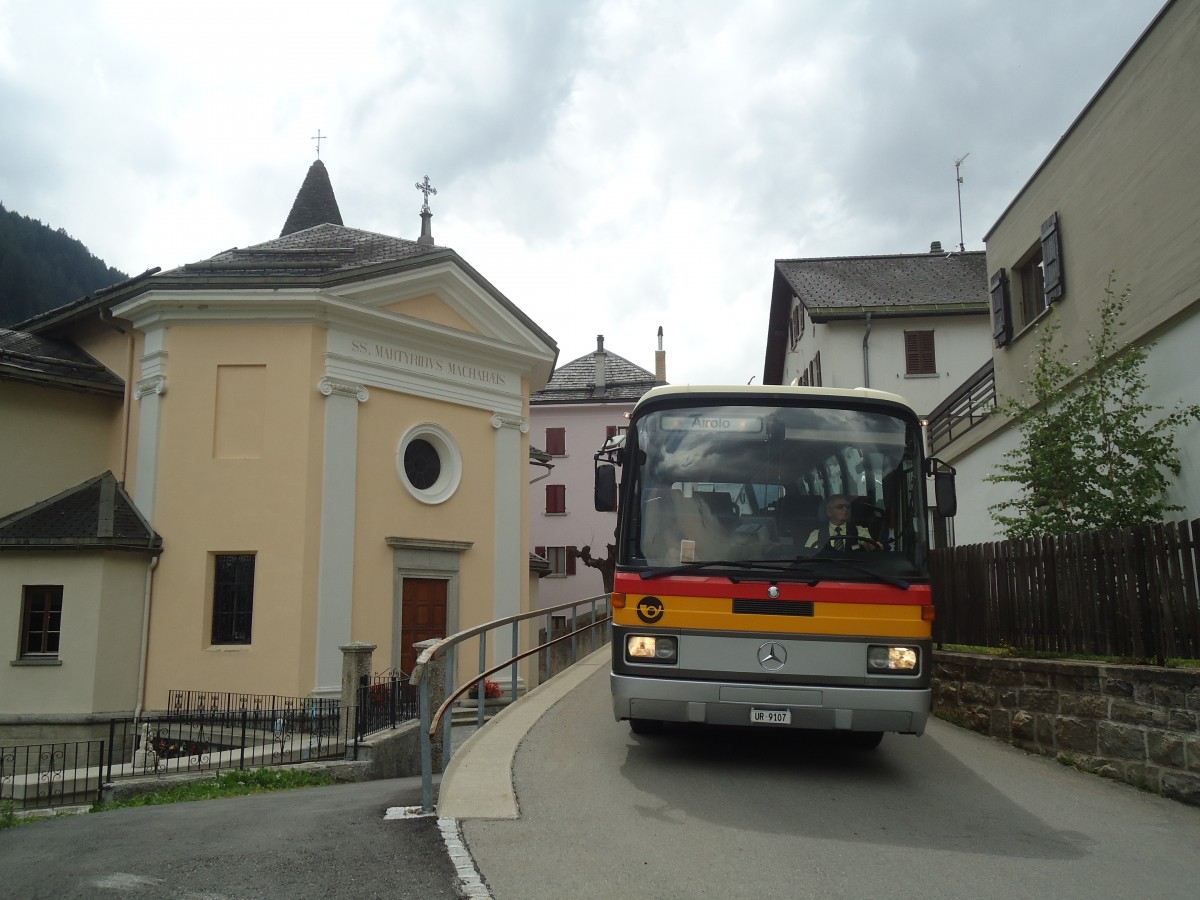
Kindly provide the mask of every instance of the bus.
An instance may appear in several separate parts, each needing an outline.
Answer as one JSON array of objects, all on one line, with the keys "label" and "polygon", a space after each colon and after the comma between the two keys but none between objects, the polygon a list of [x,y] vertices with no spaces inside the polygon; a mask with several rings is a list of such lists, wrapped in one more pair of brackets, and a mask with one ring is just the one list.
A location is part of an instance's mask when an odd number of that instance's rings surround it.
[{"label": "bus", "polygon": [[[921,735],[931,708],[931,632],[934,615],[928,574],[929,516],[926,481],[933,480],[937,514],[951,517],[955,511],[953,469],[925,456],[922,422],[900,396],[876,390],[770,386],[663,386],[646,392],[630,414],[627,428],[595,454],[595,506],[618,513],[613,593],[611,693],[615,717],[638,735],[658,731],[665,722],[835,731],[853,747],[876,748],[886,732]],[[830,533],[833,519],[843,523],[844,536]]]}]

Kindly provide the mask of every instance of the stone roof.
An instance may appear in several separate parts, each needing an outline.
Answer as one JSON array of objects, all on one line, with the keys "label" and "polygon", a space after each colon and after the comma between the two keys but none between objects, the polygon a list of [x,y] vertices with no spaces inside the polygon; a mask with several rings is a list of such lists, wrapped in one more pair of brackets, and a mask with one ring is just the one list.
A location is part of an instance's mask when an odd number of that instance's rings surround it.
[{"label": "stone roof", "polygon": [[158,281],[200,276],[267,277],[272,278],[294,276],[328,276],[419,257],[445,248],[429,245],[421,245],[414,241],[328,223],[324,223],[249,247],[230,249],[205,260],[188,264],[160,275]]},{"label": "stone roof", "polygon": [[807,309],[814,321],[820,321],[823,314],[834,316],[840,311],[852,311],[860,315],[868,309],[877,314],[911,314],[918,310],[931,313],[954,310],[987,309],[987,287],[986,254],[982,251],[967,252],[906,254],[899,255],[776,260],[776,270]]},{"label": "stone roof", "polygon": [[340,212],[327,170],[318,158],[310,168],[295,199],[280,236],[282,237],[317,225],[328,224],[342,225],[343,221]]},{"label": "stone roof", "polygon": [[116,481],[110,470],[103,474],[41,502],[0,519],[0,550],[65,549],[138,550],[156,554],[162,551],[162,541],[139,512],[126,492]]},{"label": "stone roof", "polygon": [[0,329],[0,380],[13,380],[103,394],[124,395],[124,381],[89,354],[70,341],[54,339],[21,331]]},{"label": "stone roof", "polygon": [[605,349],[605,388],[602,393],[597,391],[595,381],[595,354],[591,353],[565,364],[555,370],[545,389],[531,394],[530,405],[554,403],[605,402],[634,402],[657,384],[654,374]]}]

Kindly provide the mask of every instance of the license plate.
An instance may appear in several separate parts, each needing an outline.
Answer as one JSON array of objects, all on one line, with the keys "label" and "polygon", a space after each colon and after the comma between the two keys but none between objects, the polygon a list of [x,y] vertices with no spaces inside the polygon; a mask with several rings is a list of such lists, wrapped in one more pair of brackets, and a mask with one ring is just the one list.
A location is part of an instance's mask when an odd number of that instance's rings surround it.
[{"label": "license plate", "polygon": [[750,712],[750,720],[752,724],[787,725],[791,723],[791,714],[790,710],[778,710],[756,709],[752,708]]}]

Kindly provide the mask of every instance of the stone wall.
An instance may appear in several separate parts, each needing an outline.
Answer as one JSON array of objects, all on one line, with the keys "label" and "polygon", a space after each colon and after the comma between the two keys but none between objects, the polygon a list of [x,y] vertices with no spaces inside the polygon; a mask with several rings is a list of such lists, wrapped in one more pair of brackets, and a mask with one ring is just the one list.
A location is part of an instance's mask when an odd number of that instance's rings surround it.
[{"label": "stone wall", "polygon": [[951,722],[1020,747],[1189,804],[1200,805],[1200,670],[1084,662],[1036,660],[939,651],[934,656],[934,714]]}]

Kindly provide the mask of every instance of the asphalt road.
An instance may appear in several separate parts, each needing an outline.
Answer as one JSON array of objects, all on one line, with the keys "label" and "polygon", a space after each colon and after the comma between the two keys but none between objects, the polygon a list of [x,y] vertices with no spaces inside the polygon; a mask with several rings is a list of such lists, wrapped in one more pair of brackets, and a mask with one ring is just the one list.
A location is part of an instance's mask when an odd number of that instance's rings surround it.
[{"label": "asphalt road", "polygon": [[680,727],[656,736],[636,737],[612,718],[604,666],[540,718],[516,753],[513,770],[521,816],[515,820],[465,819],[460,823],[469,848],[497,900],[585,898],[846,898],[915,896],[929,898],[1183,898],[1200,894],[1200,810],[1097,777],[936,721],[921,738],[888,735],[878,750],[849,752],[832,742],[793,732]]},{"label": "asphalt road", "polygon": [[397,779],[79,815],[0,831],[0,897],[33,900],[40,898],[130,898],[136,900],[233,900],[243,898],[410,898],[428,900],[459,897],[456,874],[434,817],[385,821],[387,808],[420,805],[420,779]]}]

